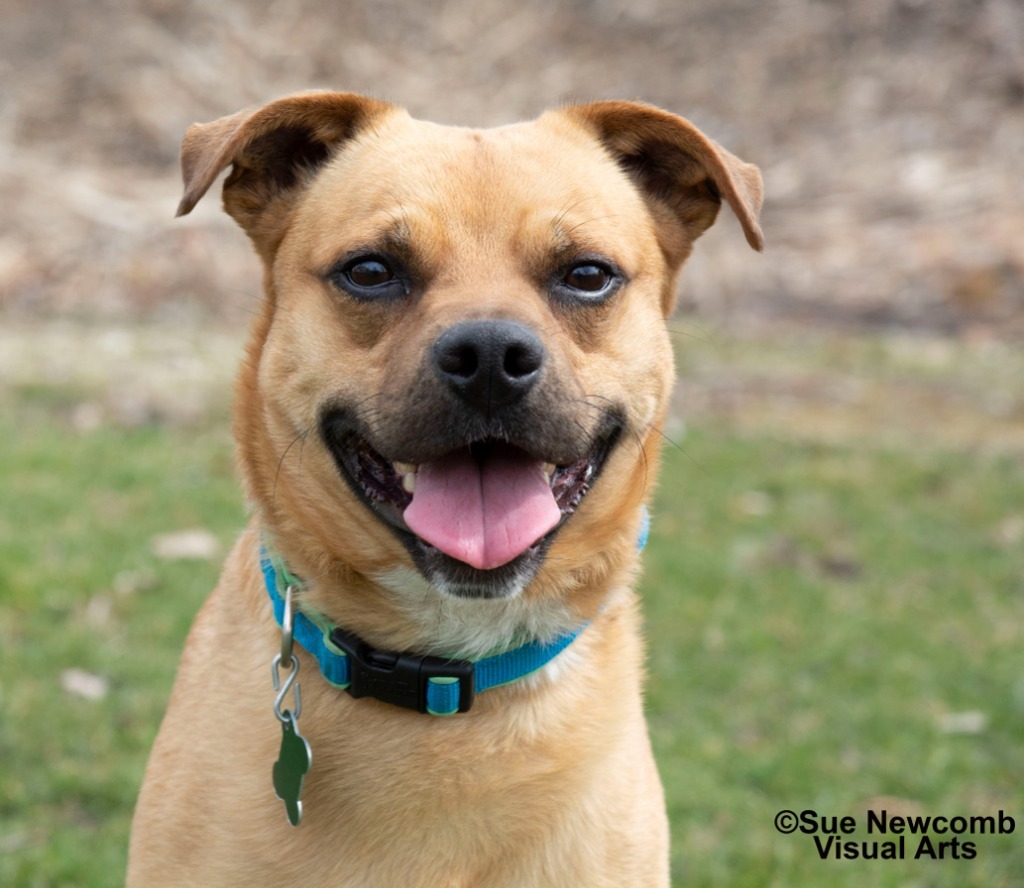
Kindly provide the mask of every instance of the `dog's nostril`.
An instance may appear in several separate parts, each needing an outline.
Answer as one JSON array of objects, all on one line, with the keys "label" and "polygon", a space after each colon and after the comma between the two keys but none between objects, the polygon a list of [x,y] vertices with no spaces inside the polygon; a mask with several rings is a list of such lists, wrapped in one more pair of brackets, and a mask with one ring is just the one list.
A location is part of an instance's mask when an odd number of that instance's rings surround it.
[{"label": "dog's nostril", "polygon": [[526,377],[538,370],[541,365],[541,353],[538,349],[514,343],[508,347],[504,358],[503,369],[507,376],[514,379]]},{"label": "dog's nostril", "polygon": [[445,373],[455,377],[466,379],[473,376],[477,371],[479,364],[479,358],[476,350],[471,344],[444,350],[438,357],[438,366]]}]

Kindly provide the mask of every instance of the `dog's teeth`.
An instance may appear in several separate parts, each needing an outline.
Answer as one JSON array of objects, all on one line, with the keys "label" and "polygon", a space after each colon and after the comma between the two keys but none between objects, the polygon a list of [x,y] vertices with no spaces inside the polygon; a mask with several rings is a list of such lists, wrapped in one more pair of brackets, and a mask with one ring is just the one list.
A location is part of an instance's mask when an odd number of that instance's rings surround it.
[{"label": "dog's teeth", "polygon": [[543,463],[542,470],[547,481],[550,482],[552,478],[556,468],[555,464],[549,463]]},{"label": "dog's teeth", "polygon": [[402,478],[402,486],[405,491],[411,494],[415,492],[416,476],[415,472],[406,472]]},{"label": "dog's teeth", "polygon": [[416,465],[400,462],[394,462],[393,467],[396,473],[403,476],[411,473],[415,473],[416,469]]}]

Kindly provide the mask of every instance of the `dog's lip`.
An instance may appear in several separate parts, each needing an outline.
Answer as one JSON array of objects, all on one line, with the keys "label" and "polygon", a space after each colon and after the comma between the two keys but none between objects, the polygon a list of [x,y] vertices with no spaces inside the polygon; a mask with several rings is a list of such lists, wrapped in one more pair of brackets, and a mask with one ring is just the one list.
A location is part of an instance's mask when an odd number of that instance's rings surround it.
[{"label": "dog's lip", "polygon": [[515,443],[511,444],[490,439],[465,443],[461,447],[487,447],[493,445],[516,447],[536,460],[548,483],[561,514],[557,524],[507,565],[489,570],[473,568],[445,555],[413,532],[402,515],[410,503],[421,463],[386,458],[359,428],[344,421],[327,431],[330,423],[324,422],[324,438],[345,481],[361,501],[400,538],[407,548],[418,549],[444,561],[449,560],[464,573],[468,571],[485,583],[488,576],[521,562],[536,558],[545,551],[556,534],[576,510],[598,477],[622,431],[624,425],[616,416],[609,414],[602,425],[592,437],[585,453],[576,459],[560,462]]},{"label": "dog's lip", "polygon": [[[411,502],[421,464],[387,459],[357,432],[350,432],[335,451],[339,462],[362,497],[375,511],[396,528],[412,534],[403,517],[404,510]],[[587,454],[572,462],[561,464],[537,459],[539,468],[551,489],[562,516],[560,524],[575,510],[597,476],[610,448],[612,434],[599,439]],[[464,445],[471,448],[488,446],[494,442],[486,440]]]}]

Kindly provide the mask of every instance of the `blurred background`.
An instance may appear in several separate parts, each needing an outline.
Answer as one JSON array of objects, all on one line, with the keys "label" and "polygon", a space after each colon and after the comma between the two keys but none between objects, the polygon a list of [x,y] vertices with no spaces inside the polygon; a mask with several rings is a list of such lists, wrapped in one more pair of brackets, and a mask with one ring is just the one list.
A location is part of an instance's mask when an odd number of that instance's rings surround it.
[{"label": "blurred background", "polygon": [[764,222],[769,248],[763,259],[746,255],[732,234],[709,242],[692,268],[683,304],[718,320],[783,319],[825,324],[884,325],[975,336],[1024,334],[1024,201],[1020,200],[1024,136],[1024,7],[1016,0],[657,0],[574,2],[357,2],[187,2],[183,0],[97,0],[92,3],[4,1],[1,42],[0,166],[4,212],[0,283],[4,312],[16,316],[106,315],[115,318],[238,313],[258,278],[244,241],[216,217],[216,200],[202,219],[174,223],[177,151],[184,128],[299,89],[325,87],[368,93],[408,106],[414,115],[465,125],[492,125],[530,118],[554,103],[614,97],[643,99],[682,114],[764,171],[767,188]]},{"label": "blurred background", "polygon": [[[720,743],[754,746],[770,762],[791,735],[731,724],[743,706],[716,691],[705,701],[706,746],[673,744],[692,716],[688,688],[668,684],[675,672],[702,668],[679,651],[729,659],[729,640],[752,630],[716,608],[733,593],[739,622],[745,606],[735,573],[773,573],[781,596],[764,606],[767,623],[792,585],[810,584],[784,625],[749,641],[759,653],[748,669],[786,682],[802,667],[774,654],[822,634],[808,612],[832,588],[835,626],[850,617],[851,599],[897,607],[899,578],[913,576],[913,605],[885,617],[897,640],[914,637],[907,674],[923,681],[956,645],[948,687],[921,702],[921,738],[940,736],[955,772],[896,792],[905,808],[948,814],[1009,804],[1021,809],[1024,472],[1024,5],[1018,0],[419,0],[217,0],[3,0],[0,51],[0,482],[0,798],[0,881],[14,885],[117,884],[130,808],[186,627],[243,515],[231,467],[226,403],[246,328],[260,298],[260,269],[245,237],[219,209],[216,188],[189,218],[172,219],[179,196],[178,149],[185,128],[297,90],[320,87],[367,93],[407,106],[415,116],[462,125],[495,125],[533,117],[555,103],[606,98],[642,99],[681,114],[765,174],[764,254],[750,252],[728,210],[695,249],[670,326],[678,347],[680,383],[669,466],[651,550],[667,552],[687,533],[722,562],[704,590],[707,608],[683,615],[671,600],[649,599],[669,628],[653,648],[655,738],[669,787],[678,852],[673,871],[688,884],[797,884],[814,851],[773,835],[768,807],[851,804],[894,790],[860,758],[845,760],[865,784],[837,773],[797,792],[784,770],[769,793],[757,775],[724,767]],[[1022,885],[1020,843],[962,872],[918,869],[890,884]],[[842,697],[853,685],[844,651],[879,632],[867,603],[850,631],[819,651],[835,684],[806,693]],[[969,593],[964,580],[933,601],[942,626],[924,625],[919,598],[938,562],[988,578]],[[655,556],[648,583],[679,593],[694,568]],[[916,548],[884,574],[871,567],[906,519]],[[687,791],[694,768],[723,775],[705,798],[700,830]],[[914,683],[878,705],[895,718],[922,697]],[[800,736],[818,736],[805,768],[837,751],[815,721]],[[706,539],[678,516],[686,509],[722,517]],[[870,747],[913,735],[881,717]],[[906,775],[917,753],[905,750],[878,767]],[[965,734],[992,743],[985,753],[955,748]],[[711,476],[705,510],[685,498]],[[957,677],[967,674],[972,692],[959,700]],[[876,527],[876,542],[856,536],[861,524]],[[714,798],[733,798],[723,821]],[[749,846],[738,823],[762,836]]]},{"label": "blurred background", "polygon": [[[760,257],[747,250],[729,213],[704,239],[686,271],[681,310],[711,331],[876,331],[939,336],[927,359],[941,364],[948,339],[976,344],[1024,338],[1024,6],[1017,0],[596,0],[592,2],[367,2],[104,0],[88,3],[5,0],[0,50],[0,295],[0,369],[9,379],[67,375],[53,357],[73,362],[75,373],[94,373],[136,346],[137,331],[97,342],[79,330],[50,326],[45,349],[24,338],[43,321],[160,325],[171,339],[194,326],[242,329],[258,295],[260,273],[245,238],[219,210],[215,192],[186,220],[172,220],[178,196],[177,153],[184,128],[296,90],[323,87],[369,93],[408,106],[415,115],[450,123],[489,126],[531,117],[554,103],[611,97],[644,99],[686,116],[736,154],[762,167],[767,191],[763,222],[769,249]],[[694,407],[732,408],[745,387],[734,369],[717,381],[699,379]],[[986,392],[990,426],[1020,408],[1018,391]],[[115,410],[145,414],[160,395],[140,390]],[[759,401],[791,397],[785,382],[759,379]],[[820,389],[818,401],[857,397],[804,379],[802,400]]]}]

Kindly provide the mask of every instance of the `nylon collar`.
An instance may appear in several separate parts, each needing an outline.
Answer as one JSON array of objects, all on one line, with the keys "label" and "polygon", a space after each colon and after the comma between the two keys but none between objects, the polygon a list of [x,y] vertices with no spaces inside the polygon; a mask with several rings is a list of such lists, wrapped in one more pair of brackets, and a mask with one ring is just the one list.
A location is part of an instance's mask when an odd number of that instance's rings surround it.
[{"label": "nylon collar", "polygon": [[[569,646],[586,629],[587,623],[548,642],[533,641],[512,650],[476,661],[452,659],[385,651],[373,648],[353,633],[332,624],[320,615],[295,609],[293,636],[318,662],[321,673],[330,684],[343,689],[356,698],[368,696],[402,707],[437,716],[446,716],[468,711],[476,694],[523,678],[543,667]],[[289,572],[284,562],[261,543],[260,565],[277,624],[282,625],[285,603],[282,593],[289,585],[300,590],[303,582]],[[640,550],[646,542],[649,528],[649,516],[645,508],[637,543]]]}]

